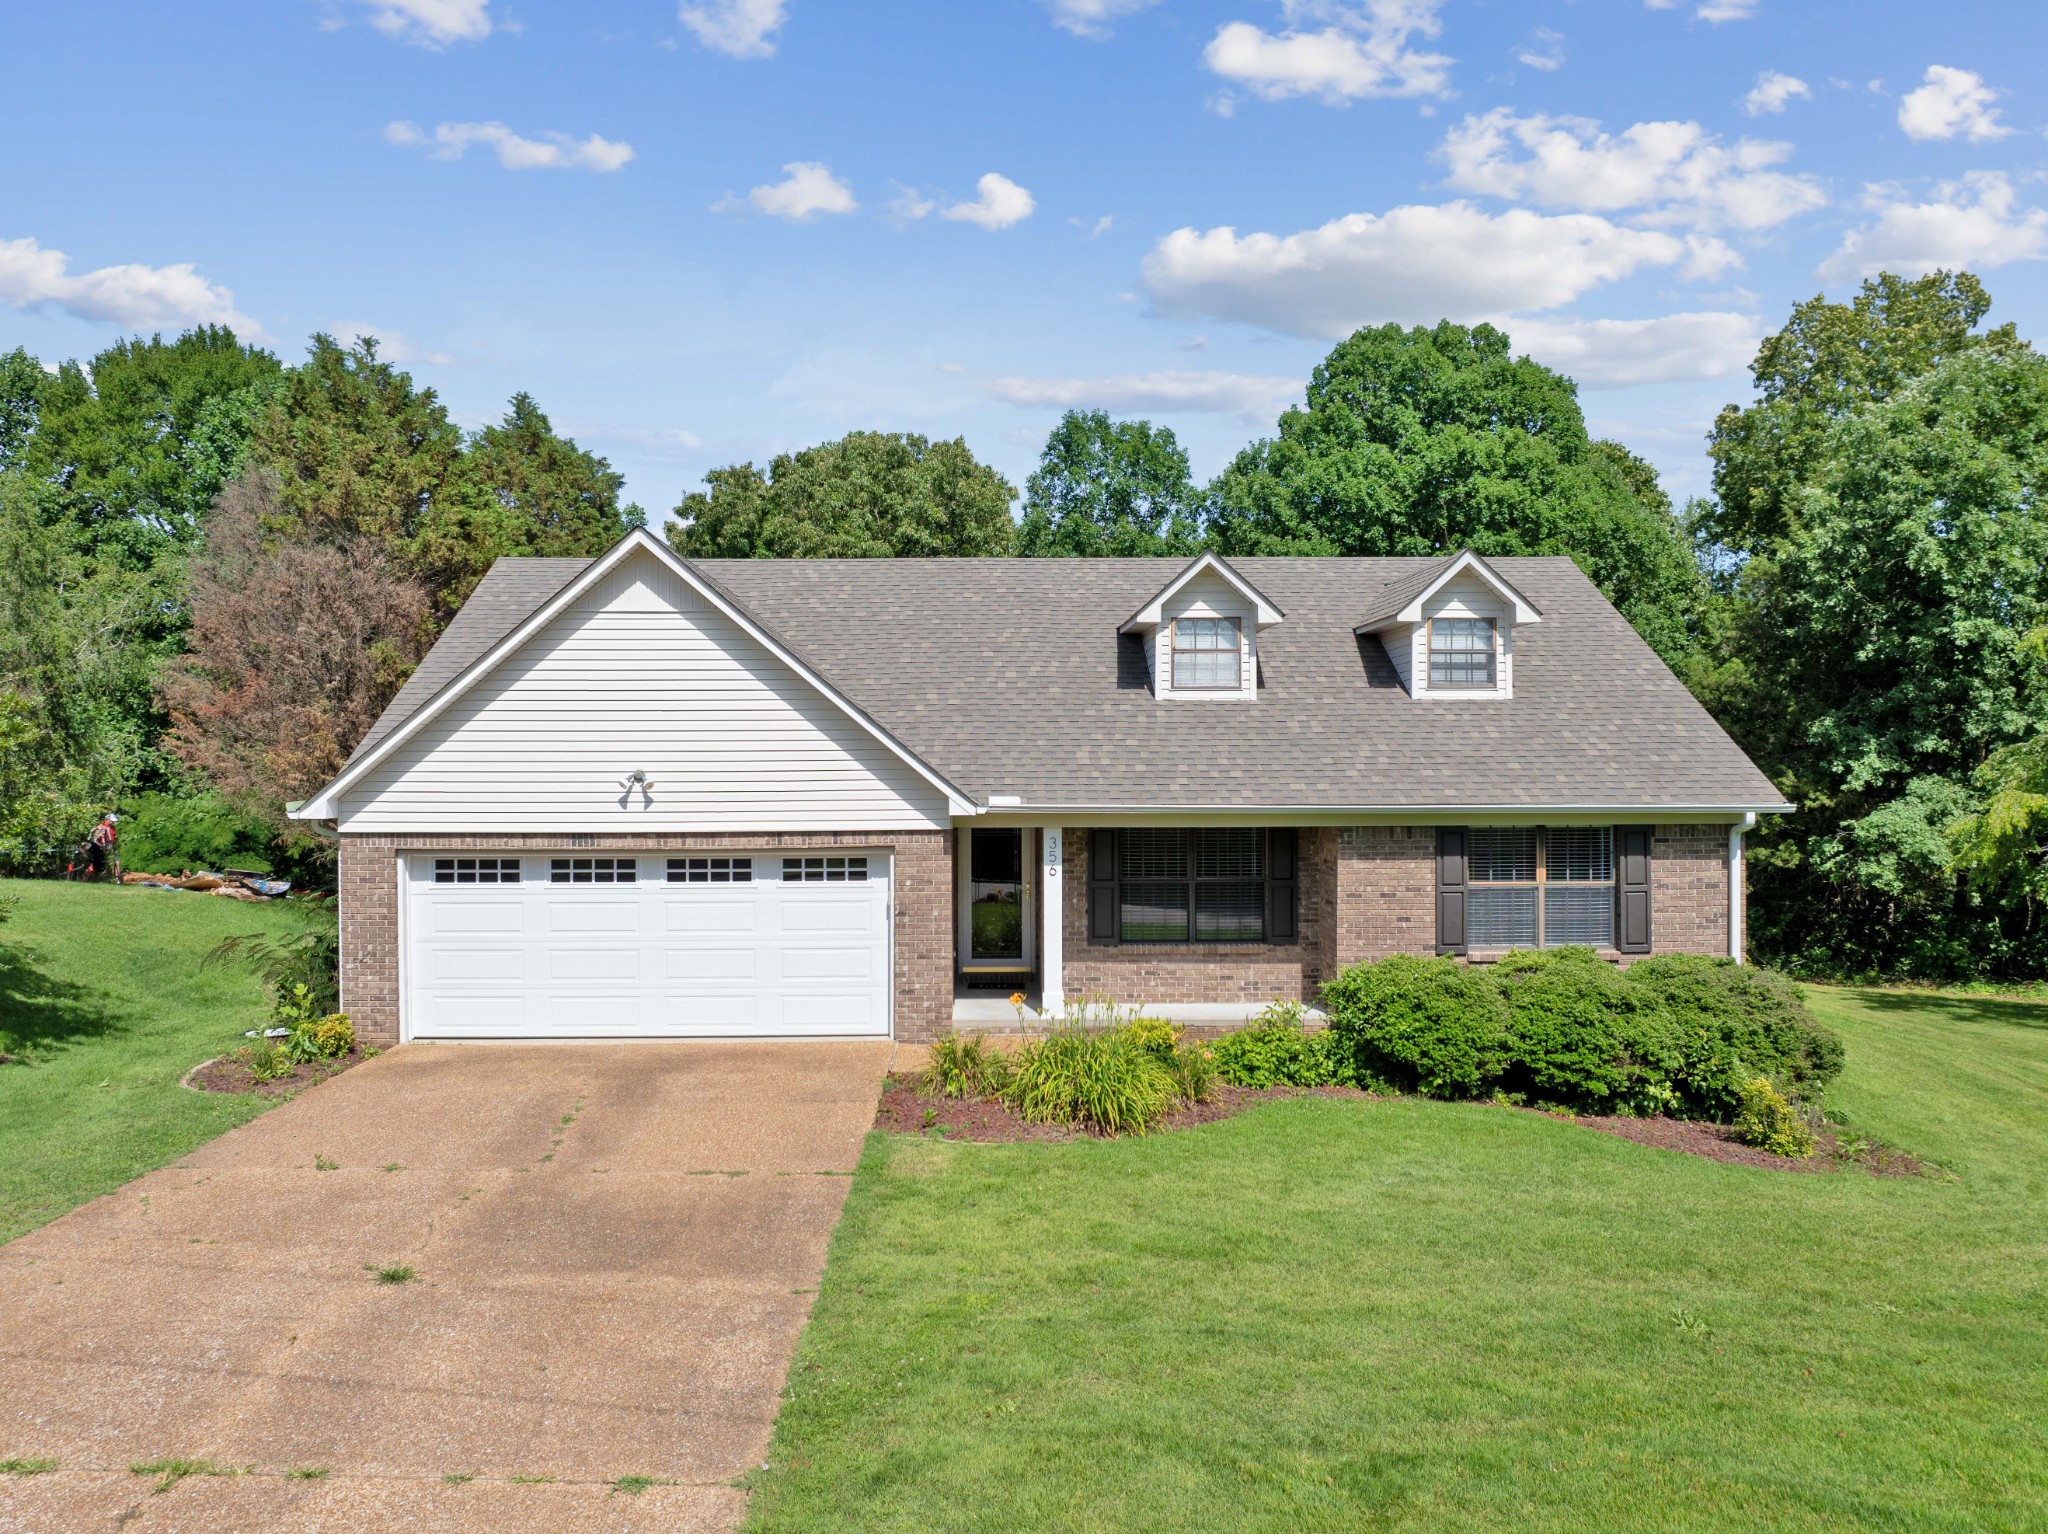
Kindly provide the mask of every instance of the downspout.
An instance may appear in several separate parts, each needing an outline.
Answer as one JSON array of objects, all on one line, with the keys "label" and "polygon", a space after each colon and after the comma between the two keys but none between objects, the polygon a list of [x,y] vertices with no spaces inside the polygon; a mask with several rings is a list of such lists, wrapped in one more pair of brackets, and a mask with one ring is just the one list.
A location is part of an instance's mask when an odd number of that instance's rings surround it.
[{"label": "downspout", "polygon": [[1746,865],[1744,837],[1756,825],[1757,815],[1750,811],[1740,822],[1730,826],[1727,863],[1728,881],[1728,919],[1729,957],[1739,964],[1746,962],[1746,909]]}]

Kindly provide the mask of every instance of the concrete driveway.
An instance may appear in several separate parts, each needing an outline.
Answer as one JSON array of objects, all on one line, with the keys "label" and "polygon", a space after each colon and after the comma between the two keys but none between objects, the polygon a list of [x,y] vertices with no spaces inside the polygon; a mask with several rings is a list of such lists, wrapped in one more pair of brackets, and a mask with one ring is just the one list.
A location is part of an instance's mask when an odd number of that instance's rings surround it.
[{"label": "concrete driveway", "polygon": [[[0,1458],[58,1458],[60,1471],[0,1478],[0,1530],[293,1530],[715,1530],[737,1524],[744,1499],[731,1483],[763,1459],[791,1352],[805,1319],[892,1049],[888,1044],[410,1045],[365,1063],[163,1169],[0,1249]],[[191,1475],[158,1494],[132,1464],[198,1458],[241,1475]],[[632,1496],[610,1489],[621,1476],[669,1481]],[[409,1282],[380,1283],[371,1268],[409,1266]]]}]

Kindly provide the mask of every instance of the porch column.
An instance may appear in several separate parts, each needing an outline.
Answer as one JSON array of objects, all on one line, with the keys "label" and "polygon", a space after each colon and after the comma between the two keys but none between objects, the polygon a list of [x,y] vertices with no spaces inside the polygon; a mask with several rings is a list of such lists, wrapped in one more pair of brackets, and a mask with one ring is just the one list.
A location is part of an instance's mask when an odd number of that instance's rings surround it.
[{"label": "porch column", "polygon": [[1727,861],[1729,957],[1738,963],[1746,963],[1746,872],[1745,835],[1756,823],[1756,815],[1752,813],[1745,816],[1744,820],[1730,826]]},{"label": "porch column", "polygon": [[1063,967],[1063,907],[1064,903],[1063,832],[1055,824],[1041,829],[1041,877],[1039,906],[1042,927],[1039,948],[1041,988],[1041,1011],[1052,1012],[1064,1008]]}]

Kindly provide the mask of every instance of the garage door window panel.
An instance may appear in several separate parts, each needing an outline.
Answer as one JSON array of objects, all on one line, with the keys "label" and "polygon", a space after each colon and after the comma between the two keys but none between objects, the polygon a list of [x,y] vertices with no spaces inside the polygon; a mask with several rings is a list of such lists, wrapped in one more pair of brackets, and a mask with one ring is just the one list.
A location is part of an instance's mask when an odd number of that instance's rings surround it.
[{"label": "garage door window panel", "polygon": [[630,858],[585,857],[551,859],[550,883],[558,884],[632,884],[637,882],[637,860]]}]

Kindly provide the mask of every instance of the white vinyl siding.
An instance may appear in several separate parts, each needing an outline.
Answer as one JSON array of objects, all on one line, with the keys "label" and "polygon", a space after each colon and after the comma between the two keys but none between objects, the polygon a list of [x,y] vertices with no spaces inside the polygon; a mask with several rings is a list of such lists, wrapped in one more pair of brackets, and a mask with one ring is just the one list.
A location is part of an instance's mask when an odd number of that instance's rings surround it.
[{"label": "white vinyl siding", "polygon": [[[653,556],[630,558],[345,793],[338,824],[342,831],[874,830],[942,827],[951,823],[945,797],[905,762]],[[637,769],[647,774],[649,794],[621,785]]]},{"label": "white vinyl siding", "polygon": [[[1162,606],[1162,623],[1154,635],[1148,635],[1148,657],[1156,694],[1159,698],[1248,700],[1256,697],[1257,612],[1234,585],[1214,573],[1205,573],[1193,579]],[[1236,686],[1176,687],[1173,626],[1178,619],[1227,619],[1236,621],[1239,638]]]},{"label": "white vinyl siding", "polygon": [[[1424,621],[1386,635],[1387,649],[1411,695],[1482,699],[1512,697],[1514,610],[1483,578],[1468,569],[1449,582],[1423,604]],[[1495,638],[1495,683],[1491,686],[1433,687],[1430,682],[1430,619],[1438,618],[1492,620]]]}]

